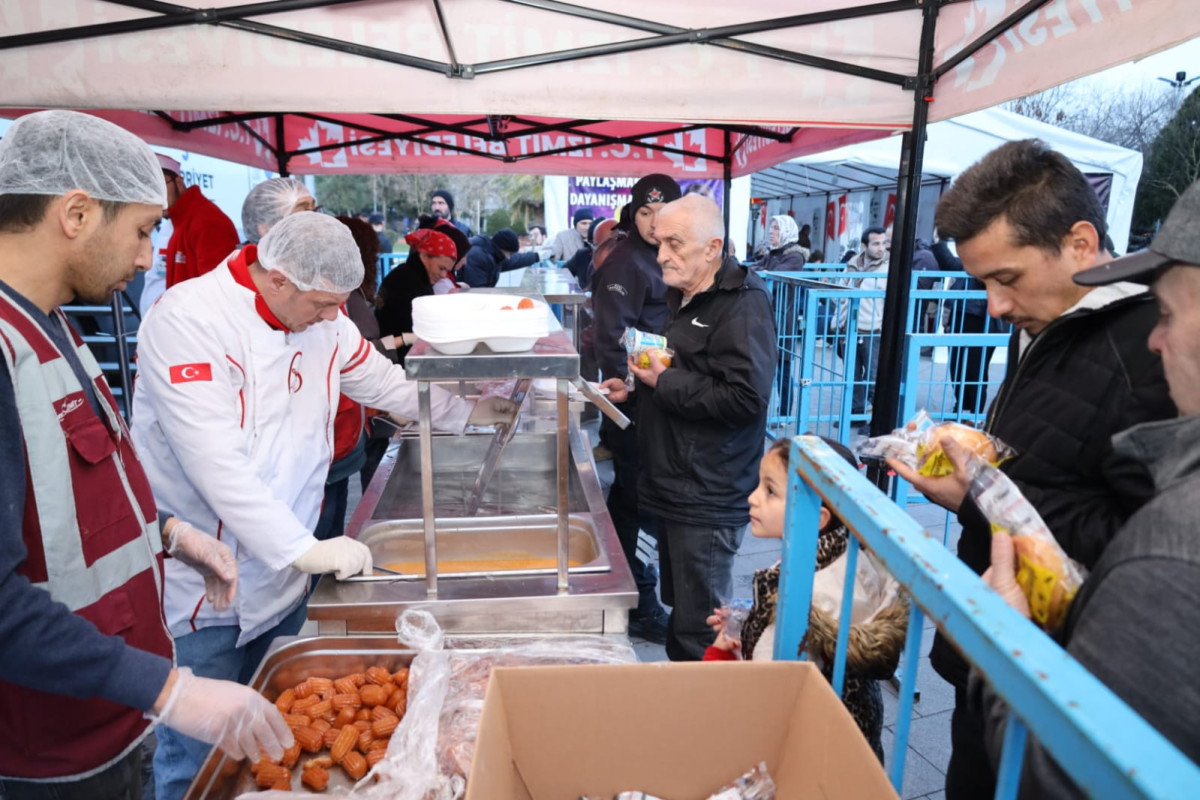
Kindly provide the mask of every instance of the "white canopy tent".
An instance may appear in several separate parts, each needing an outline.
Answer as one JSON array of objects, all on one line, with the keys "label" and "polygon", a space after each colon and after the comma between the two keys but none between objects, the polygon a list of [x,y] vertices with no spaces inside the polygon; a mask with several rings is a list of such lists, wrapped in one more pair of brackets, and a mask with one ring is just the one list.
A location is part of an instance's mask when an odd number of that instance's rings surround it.
[{"label": "white canopy tent", "polygon": [[[928,126],[922,177],[923,191],[917,217],[917,235],[928,239],[933,229],[933,211],[943,188],[984,155],[1004,142],[1033,138],[1044,140],[1089,176],[1112,176],[1104,183],[1110,237],[1121,252],[1128,240],[1137,185],[1141,174],[1143,157],[1139,152],[1059,128],[1001,109],[989,109],[934,123]],[[901,156],[901,137],[893,136],[795,159],[754,174],[751,194],[766,201],[767,217],[791,211],[799,224],[813,224],[813,246],[823,248],[830,259],[838,256],[828,247],[830,239],[825,222],[828,205],[847,195],[850,247],[854,246],[860,226],[885,222],[888,194],[896,192]],[[764,231],[758,230],[755,239],[761,241]]]}]

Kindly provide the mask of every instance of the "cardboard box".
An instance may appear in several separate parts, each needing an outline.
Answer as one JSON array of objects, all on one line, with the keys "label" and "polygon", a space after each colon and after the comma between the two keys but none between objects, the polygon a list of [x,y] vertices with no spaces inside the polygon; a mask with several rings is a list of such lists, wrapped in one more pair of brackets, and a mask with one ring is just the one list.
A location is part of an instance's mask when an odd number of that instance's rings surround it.
[{"label": "cardboard box", "polygon": [[779,789],[780,800],[791,798],[893,798],[897,797],[876,757],[826,680],[810,662],[707,663],[501,668],[494,671],[486,696],[466,798],[470,800],[577,800],[584,795],[608,799],[622,791],[642,791],[667,800],[702,800],[764,760]]}]

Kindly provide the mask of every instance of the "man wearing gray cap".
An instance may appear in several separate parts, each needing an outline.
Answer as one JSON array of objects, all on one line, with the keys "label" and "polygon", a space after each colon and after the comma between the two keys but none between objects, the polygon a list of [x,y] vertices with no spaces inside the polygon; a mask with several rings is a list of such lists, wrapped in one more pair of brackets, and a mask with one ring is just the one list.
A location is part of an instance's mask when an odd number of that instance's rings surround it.
[{"label": "man wearing gray cap", "polygon": [[[1159,318],[1148,339],[1148,349],[1161,356],[1170,394],[1178,409],[1178,417],[1141,424],[1114,437],[1114,449],[1145,465],[1154,481],[1155,496],[1126,522],[1105,550],[1074,599],[1060,638],[1066,650],[1190,759],[1200,763],[1200,689],[1195,680],[1196,663],[1200,662],[1200,473],[1200,181],[1181,195],[1149,249],[1077,274],[1074,282],[1087,287],[1126,281],[1150,284],[1159,304]],[[1024,763],[1021,796],[1076,797],[1085,796],[1036,742],[1031,740]],[[1011,537],[993,537],[992,568],[984,577],[1012,605],[1028,617],[1028,603],[1016,583]],[[989,697],[987,734],[993,763],[998,763],[1006,709],[995,697]]]},{"label": "man wearing gray cap", "polygon": [[256,755],[260,748],[279,756],[293,738],[278,711],[255,692],[231,682],[203,679],[172,665],[172,648],[161,601],[164,550],[200,580],[199,604],[224,609],[236,595],[237,569],[229,546],[158,510],[141,463],[95,359],[57,306],[75,299],[100,304],[150,264],[150,235],[166,201],[161,171],[146,143],[109,122],[73,111],[46,111],[18,118],[0,144],[0,465],[0,701],[0,795],[9,798],[140,798],[142,742],[154,720],[200,740],[217,744],[235,758]]},{"label": "man wearing gray cap", "polygon": [[[135,394],[133,436],[160,504],[212,530],[237,553],[241,591],[232,606],[219,610],[199,604],[201,585],[189,572],[167,563],[164,606],[179,663],[190,666],[197,674],[247,682],[275,636],[295,634],[304,622],[309,575],[333,573],[339,579],[373,572],[371,551],[361,542],[341,536],[319,541],[314,536],[332,452],[333,425],[339,392],[362,404],[418,419],[416,382],[408,383],[402,370],[369,344],[339,307],[363,281],[363,262],[350,230],[333,216],[299,211],[274,224],[257,245],[247,245],[219,269],[166,293],[144,319],[139,346],[138,390]],[[209,749],[201,741],[167,731],[160,737],[155,759],[156,796],[162,800],[181,797]],[[503,398],[489,398],[475,405],[435,387],[431,402],[435,427],[460,433],[466,424],[486,425],[511,420],[514,404]]]}]

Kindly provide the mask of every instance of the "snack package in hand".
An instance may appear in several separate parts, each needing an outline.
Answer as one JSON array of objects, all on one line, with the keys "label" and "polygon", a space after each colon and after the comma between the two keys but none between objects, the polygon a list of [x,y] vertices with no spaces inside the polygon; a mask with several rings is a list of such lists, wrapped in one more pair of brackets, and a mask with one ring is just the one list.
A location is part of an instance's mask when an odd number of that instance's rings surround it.
[{"label": "snack package in hand", "polygon": [[639,368],[646,369],[650,368],[651,351],[661,351],[659,357],[664,366],[671,367],[673,352],[667,345],[666,336],[648,333],[631,327],[626,329],[622,337],[622,344]]},{"label": "snack package in hand", "polygon": [[943,438],[952,438],[966,450],[994,466],[1015,455],[1013,449],[989,434],[969,426],[954,422],[935,423],[925,410],[921,410],[902,428],[896,429],[890,434],[869,439],[860,446],[858,454],[861,459],[882,461],[888,458],[899,460],[922,475],[936,477],[952,474],[954,470],[940,443]]},{"label": "snack package in hand", "polygon": [[1012,535],[1017,565],[1016,579],[1028,600],[1033,620],[1047,630],[1054,631],[1062,624],[1070,604],[1086,575],[1086,570],[1063,551],[1033,506],[1003,471],[974,457],[970,463],[971,482],[968,491],[970,497],[991,524],[993,535]]}]

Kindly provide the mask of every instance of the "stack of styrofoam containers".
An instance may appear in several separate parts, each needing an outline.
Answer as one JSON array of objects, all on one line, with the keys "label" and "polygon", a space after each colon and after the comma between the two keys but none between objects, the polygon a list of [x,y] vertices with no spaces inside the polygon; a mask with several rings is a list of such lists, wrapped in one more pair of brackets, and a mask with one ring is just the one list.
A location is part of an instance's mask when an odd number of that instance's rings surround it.
[{"label": "stack of styrofoam containers", "polygon": [[[514,295],[464,292],[460,293],[419,297],[413,300],[413,333],[445,355],[462,355],[472,352],[481,341],[495,352],[522,352],[531,349],[537,340],[550,333],[550,309],[544,302]],[[519,308],[523,300],[526,307],[532,302],[532,308]]]}]

